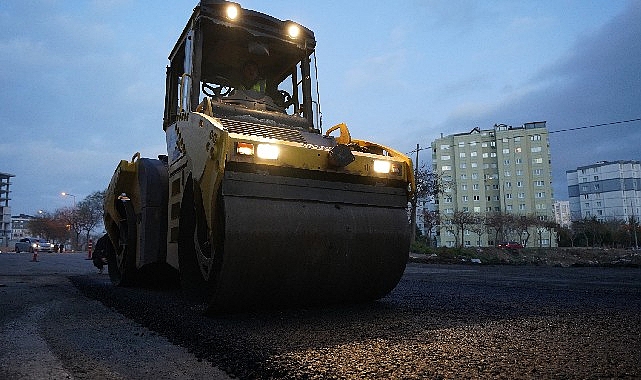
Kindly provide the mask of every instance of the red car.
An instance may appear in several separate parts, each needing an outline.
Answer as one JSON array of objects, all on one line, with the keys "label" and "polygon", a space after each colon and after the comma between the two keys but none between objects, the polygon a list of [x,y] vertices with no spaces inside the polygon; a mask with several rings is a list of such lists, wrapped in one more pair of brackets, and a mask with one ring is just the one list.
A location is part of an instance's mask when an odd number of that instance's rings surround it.
[{"label": "red car", "polygon": [[517,242],[502,242],[497,245],[498,248],[511,249],[519,249],[523,248],[523,245]]}]

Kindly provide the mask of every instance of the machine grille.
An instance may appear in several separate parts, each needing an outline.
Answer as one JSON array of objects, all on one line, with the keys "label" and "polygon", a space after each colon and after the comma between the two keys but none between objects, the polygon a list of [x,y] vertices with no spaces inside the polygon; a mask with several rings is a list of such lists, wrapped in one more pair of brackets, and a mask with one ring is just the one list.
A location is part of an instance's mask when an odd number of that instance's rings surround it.
[{"label": "machine grille", "polygon": [[226,119],[221,119],[221,122],[229,133],[243,134],[255,136],[272,139],[288,141],[292,142],[305,143],[305,139],[299,130],[287,128],[265,125],[242,121]]}]

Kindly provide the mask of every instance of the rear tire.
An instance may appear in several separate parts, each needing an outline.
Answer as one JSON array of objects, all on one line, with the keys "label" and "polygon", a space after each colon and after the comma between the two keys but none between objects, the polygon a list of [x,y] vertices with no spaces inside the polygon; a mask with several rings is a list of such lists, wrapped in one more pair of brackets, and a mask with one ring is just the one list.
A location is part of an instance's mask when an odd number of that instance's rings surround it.
[{"label": "rear tire", "polygon": [[118,247],[113,247],[111,241],[107,250],[108,271],[112,283],[117,286],[130,286],[135,284],[135,275],[136,241],[137,233],[135,212],[130,200],[120,201],[121,202],[117,207],[120,213],[120,219],[118,225]]}]

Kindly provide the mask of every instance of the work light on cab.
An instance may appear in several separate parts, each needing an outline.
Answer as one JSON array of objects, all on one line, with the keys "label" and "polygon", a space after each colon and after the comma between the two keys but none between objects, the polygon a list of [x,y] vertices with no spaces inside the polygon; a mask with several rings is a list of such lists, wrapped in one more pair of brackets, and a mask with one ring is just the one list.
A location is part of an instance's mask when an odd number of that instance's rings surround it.
[{"label": "work light on cab", "polygon": [[225,10],[225,14],[228,19],[233,21],[237,19],[239,17],[240,13],[240,8],[238,5],[234,4],[229,4]]}]

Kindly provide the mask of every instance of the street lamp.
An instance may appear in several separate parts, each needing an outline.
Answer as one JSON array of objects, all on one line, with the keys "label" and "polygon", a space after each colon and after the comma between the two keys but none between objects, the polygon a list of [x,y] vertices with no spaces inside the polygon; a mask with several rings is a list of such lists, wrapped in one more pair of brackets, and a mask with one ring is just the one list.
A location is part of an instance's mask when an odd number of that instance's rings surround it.
[{"label": "street lamp", "polygon": [[68,196],[73,197],[73,206],[75,209],[76,205],[76,197],[75,195],[64,192],[61,192],[61,195],[64,196]]}]

